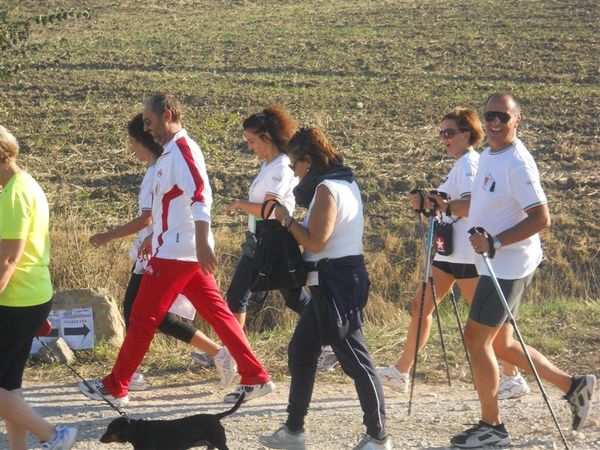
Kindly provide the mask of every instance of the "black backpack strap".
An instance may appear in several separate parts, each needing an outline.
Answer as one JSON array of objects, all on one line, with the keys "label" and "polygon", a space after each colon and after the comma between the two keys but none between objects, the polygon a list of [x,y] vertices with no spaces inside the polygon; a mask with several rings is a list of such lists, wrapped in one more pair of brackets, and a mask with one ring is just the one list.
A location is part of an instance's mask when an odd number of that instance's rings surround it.
[{"label": "black backpack strap", "polygon": [[[273,199],[269,199],[265,201],[264,201],[261,207],[260,215],[261,213],[261,218],[265,220],[269,218],[277,206],[281,206],[281,203],[277,200]],[[265,209],[266,211],[268,206],[268,212],[269,213],[265,214]]]}]

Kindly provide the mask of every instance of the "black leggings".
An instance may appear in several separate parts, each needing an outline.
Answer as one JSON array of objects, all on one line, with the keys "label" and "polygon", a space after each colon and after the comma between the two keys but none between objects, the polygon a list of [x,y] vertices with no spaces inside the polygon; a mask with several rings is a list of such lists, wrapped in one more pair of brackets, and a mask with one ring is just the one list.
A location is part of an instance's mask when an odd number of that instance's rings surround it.
[{"label": "black leggings", "polygon": [[29,307],[16,307],[0,306],[0,387],[9,391],[21,388],[24,369],[31,350],[32,342],[35,334],[49,314],[52,301]]},{"label": "black leggings", "polygon": [[[163,333],[189,344],[197,330],[194,326],[189,323],[178,318],[179,317],[175,314],[168,311],[158,328]],[[123,312],[127,330],[129,326],[129,320],[132,308],[142,280],[143,275],[132,272],[130,280],[126,290],[123,305]]]}]

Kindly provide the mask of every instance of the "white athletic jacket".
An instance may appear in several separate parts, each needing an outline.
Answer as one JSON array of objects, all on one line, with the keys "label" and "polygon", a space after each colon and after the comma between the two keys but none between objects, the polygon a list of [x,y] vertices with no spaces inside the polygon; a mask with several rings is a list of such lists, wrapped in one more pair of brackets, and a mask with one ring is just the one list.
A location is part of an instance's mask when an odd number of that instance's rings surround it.
[{"label": "white athletic jacket", "polygon": [[[212,194],[208,179],[204,158],[198,145],[187,134],[186,130],[182,129],[165,145],[163,153],[155,165],[154,197],[152,207],[154,256],[161,258],[188,261],[197,261],[195,241],[195,228],[194,221],[211,222],[210,210],[212,202]],[[214,244],[212,232],[209,233],[209,242],[212,248]]]}]

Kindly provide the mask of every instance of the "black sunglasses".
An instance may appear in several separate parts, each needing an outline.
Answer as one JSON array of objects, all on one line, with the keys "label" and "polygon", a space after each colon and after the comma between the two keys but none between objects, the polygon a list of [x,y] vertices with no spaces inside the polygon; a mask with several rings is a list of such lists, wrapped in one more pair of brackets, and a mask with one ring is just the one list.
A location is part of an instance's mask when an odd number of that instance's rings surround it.
[{"label": "black sunglasses", "polygon": [[459,134],[464,132],[468,130],[459,129],[447,128],[439,131],[440,138],[441,137],[446,139],[450,139],[452,138],[458,134]]},{"label": "black sunglasses", "polygon": [[143,118],[143,122],[146,126],[150,126],[151,124],[151,123],[150,119],[146,118]]},{"label": "black sunglasses", "polygon": [[500,121],[501,123],[506,124],[508,123],[511,117],[510,114],[504,112],[494,111],[486,111],[484,114],[485,121],[488,122],[492,122],[497,117]]}]

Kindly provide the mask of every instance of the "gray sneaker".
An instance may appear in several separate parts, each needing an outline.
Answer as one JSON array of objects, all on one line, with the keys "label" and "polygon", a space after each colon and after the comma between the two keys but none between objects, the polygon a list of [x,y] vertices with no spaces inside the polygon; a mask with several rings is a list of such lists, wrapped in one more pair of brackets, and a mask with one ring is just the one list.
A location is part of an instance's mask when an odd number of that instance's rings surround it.
[{"label": "gray sneaker", "polygon": [[584,376],[575,376],[573,382],[574,388],[570,394],[563,396],[568,402],[572,411],[573,416],[572,425],[572,429],[576,431],[583,427],[588,417],[591,410],[593,393],[596,382],[596,377],[593,375],[588,375]]},{"label": "gray sneaker", "polygon": [[202,368],[215,368],[215,365],[214,358],[207,354],[208,353],[194,351],[192,353],[191,351],[191,356],[194,362],[196,362]]},{"label": "gray sneaker", "polygon": [[67,450],[71,449],[75,441],[77,433],[77,429],[60,425],[55,427],[55,433],[53,437],[48,441],[42,442],[41,447],[42,449],[55,450]]},{"label": "gray sneaker", "polygon": [[285,424],[271,435],[267,436],[259,436],[259,440],[260,444],[267,448],[295,450],[304,450],[306,447],[305,433],[302,431],[295,433],[291,432]]},{"label": "gray sneaker", "polygon": [[391,439],[388,434],[388,436],[381,440],[376,439],[372,437],[367,434],[364,434],[363,437],[357,446],[354,447],[354,450],[390,450],[393,448]]},{"label": "gray sneaker", "polygon": [[317,364],[317,370],[320,372],[329,372],[333,370],[340,365],[337,357],[330,346],[324,346],[319,357]]}]

